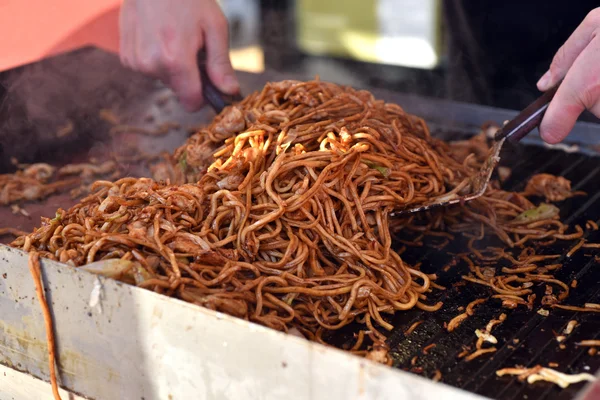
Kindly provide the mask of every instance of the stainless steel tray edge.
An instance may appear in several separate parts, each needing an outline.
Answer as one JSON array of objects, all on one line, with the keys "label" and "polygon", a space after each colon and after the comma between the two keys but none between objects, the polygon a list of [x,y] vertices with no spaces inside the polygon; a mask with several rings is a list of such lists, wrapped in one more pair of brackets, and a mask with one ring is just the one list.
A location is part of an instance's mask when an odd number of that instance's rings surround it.
[{"label": "stainless steel tray edge", "polygon": [[[427,399],[481,399],[481,397],[402,371],[383,366],[341,351],[278,332],[264,327],[145,290],[93,275],[59,263],[45,260],[42,264],[42,274],[47,295],[54,317],[63,387],[73,392],[92,399],[283,399]],[[0,244],[0,364],[48,381],[47,350],[42,316],[28,268],[26,253]],[[7,380],[11,377],[0,373],[0,398],[20,398],[2,390],[10,390]]]}]

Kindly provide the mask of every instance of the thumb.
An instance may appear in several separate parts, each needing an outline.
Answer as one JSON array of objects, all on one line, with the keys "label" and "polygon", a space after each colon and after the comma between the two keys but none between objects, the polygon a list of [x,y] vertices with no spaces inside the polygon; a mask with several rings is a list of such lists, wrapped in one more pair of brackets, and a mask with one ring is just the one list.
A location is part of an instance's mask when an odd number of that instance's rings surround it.
[{"label": "thumb", "polygon": [[219,17],[215,17],[212,21],[205,26],[205,39],[207,63],[206,68],[211,81],[224,93],[233,94],[239,92],[239,83],[236,76],[230,61],[229,52],[228,26],[225,18],[219,11]]},{"label": "thumb", "polygon": [[564,140],[573,128],[579,116],[585,109],[585,107],[577,94],[572,88],[567,80],[569,76],[568,74],[547,109],[539,128],[540,135],[544,141],[550,144],[555,144]]},{"label": "thumb", "polygon": [[552,144],[562,141],[572,130],[580,114],[587,109],[596,115],[600,115],[600,79],[594,66],[600,65],[600,39],[594,39],[581,53],[574,62],[557,91],[547,110],[540,126],[540,133],[543,140]]}]

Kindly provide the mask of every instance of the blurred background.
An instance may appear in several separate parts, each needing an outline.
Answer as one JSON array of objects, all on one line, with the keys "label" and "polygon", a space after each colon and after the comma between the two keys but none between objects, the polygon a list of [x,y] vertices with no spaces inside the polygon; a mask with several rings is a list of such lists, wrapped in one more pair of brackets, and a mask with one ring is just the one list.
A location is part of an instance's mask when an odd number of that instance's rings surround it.
[{"label": "blurred background", "polygon": [[[293,77],[308,78],[318,75],[323,79],[365,88],[378,87],[436,97],[519,110],[535,99],[538,94],[534,84],[548,67],[554,53],[597,2],[585,0],[566,2],[503,0],[505,1],[428,0],[220,0],[221,5],[230,23],[233,64],[238,70],[253,72],[275,70]],[[49,56],[89,44],[113,51],[118,51],[118,12],[121,0],[62,0],[50,2],[46,0],[0,0],[0,72]]]}]

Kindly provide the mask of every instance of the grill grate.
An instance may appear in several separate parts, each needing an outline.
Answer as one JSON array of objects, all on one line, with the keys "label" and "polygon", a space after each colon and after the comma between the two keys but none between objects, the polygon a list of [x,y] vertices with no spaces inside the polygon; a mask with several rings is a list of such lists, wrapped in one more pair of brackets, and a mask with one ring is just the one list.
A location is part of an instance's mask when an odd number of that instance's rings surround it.
[{"label": "grill grate", "polygon": [[[594,339],[600,336],[600,321],[595,313],[578,313],[561,310],[552,310],[547,318],[536,313],[539,308],[529,311],[522,307],[512,310],[500,307],[498,302],[487,302],[479,306],[476,312],[451,333],[447,332],[443,325],[461,312],[457,309],[478,298],[489,296],[490,292],[484,286],[469,284],[457,288],[452,286],[469,270],[465,262],[460,261],[445,273],[441,268],[454,260],[452,254],[466,251],[465,242],[458,238],[442,251],[424,248],[411,248],[401,255],[410,264],[421,262],[422,272],[439,274],[437,283],[448,288],[436,297],[445,303],[442,309],[434,313],[415,310],[396,314],[391,320],[395,328],[388,340],[395,367],[432,378],[437,369],[442,373],[441,382],[494,399],[570,399],[584,386],[583,382],[565,389],[546,382],[539,382],[534,385],[524,384],[515,377],[497,377],[495,373],[498,369],[520,365],[531,367],[539,364],[558,363],[557,370],[568,373],[595,372],[600,368],[600,356],[589,356],[586,348],[577,348],[574,343],[586,339]],[[562,220],[568,223],[585,225],[586,220],[600,221],[600,192],[597,185],[600,174],[597,158],[534,146],[519,146],[505,147],[500,164],[512,167],[511,177],[501,186],[509,190],[522,190],[530,177],[534,174],[544,172],[563,176],[571,181],[574,189],[587,192],[588,196],[571,198],[559,204]],[[567,283],[577,278],[579,285],[571,290],[565,304],[580,305],[586,302],[600,302],[600,268],[592,258],[583,254],[596,255],[597,249],[578,251],[570,260],[563,256],[558,262],[565,264],[554,276]],[[484,355],[469,362],[457,357],[464,347],[476,341],[475,329],[483,329],[490,319],[498,317],[502,313],[507,314],[507,320],[494,328],[493,334],[498,339],[497,352],[490,355]],[[560,349],[554,332],[561,332],[572,318],[580,323],[564,343],[567,349]],[[539,254],[565,254],[574,242],[567,241],[539,249]],[[424,321],[408,337],[403,332],[415,321]],[[589,241],[600,241],[600,232],[591,232],[588,236]],[[437,345],[424,354],[422,349],[433,343]],[[537,284],[538,290],[546,284]]]}]

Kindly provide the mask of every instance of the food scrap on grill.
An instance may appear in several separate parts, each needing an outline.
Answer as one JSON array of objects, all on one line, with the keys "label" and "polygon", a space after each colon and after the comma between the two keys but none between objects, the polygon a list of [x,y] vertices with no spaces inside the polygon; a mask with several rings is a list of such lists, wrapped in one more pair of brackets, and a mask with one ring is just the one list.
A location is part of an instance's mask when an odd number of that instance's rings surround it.
[{"label": "food scrap on grill", "polygon": [[114,161],[109,160],[102,163],[69,164],[60,168],[56,168],[47,164],[41,163],[29,165],[21,165],[16,172],[0,175],[0,205],[14,205],[21,202],[41,200],[53,194],[67,191],[99,177],[106,177],[110,179],[114,179],[121,174]]},{"label": "food scrap on grill", "polygon": [[131,125],[116,125],[111,128],[109,132],[110,135],[116,135],[124,133],[131,133],[144,135],[149,136],[162,136],[167,134],[173,130],[180,129],[181,127],[179,123],[173,122],[165,122],[152,129],[139,126]]},{"label": "food scrap on grill", "polygon": [[578,324],[576,320],[570,320],[565,328],[563,333],[566,335],[567,335],[571,334],[573,330],[577,325]]},{"label": "food scrap on grill", "polygon": [[594,339],[595,340],[589,339],[591,340],[583,340],[577,343],[578,346],[591,347],[596,346],[600,346],[600,340]]},{"label": "food scrap on grill", "polygon": [[513,375],[518,377],[519,381],[527,381],[530,385],[538,381],[545,381],[553,383],[564,389],[570,385],[584,381],[594,382],[597,378],[588,373],[582,373],[571,375],[567,374],[548,368],[538,365],[531,368],[518,367],[510,368],[506,368],[496,371],[497,376]]},{"label": "food scrap on grill", "polygon": [[571,191],[571,182],[564,177],[543,173],[540,174],[537,174],[531,177],[526,186],[524,193],[527,196],[536,196],[545,197],[548,202],[561,202],[579,193]]},{"label": "food scrap on grill", "polygon": [[485,348],[483,346],[485,342],[489,343],[493,345],[497,344],[498,342],[497,338],[491,334],[492,330],[496,325],[500,324],[506,320],[507,316],[504,312],[496,319],[490,320],[484,330],[476,329],[475,332],[477,339],[474,352],[470,354],[467,352],[461,353],[461,356],[468,362],[485,354],[495,353],[497,350],[496,346],[492,346]]},{"label": "food scrap on grill", "polygon": [[551,307],[555,308],[572,311],[581,312],[589,312],[596,313],[594,312],[600,313],[600,304],[590,303],[585,303],[584,307],[575,306],[560,304],[555,304]]},{"label": "food scrap on grill", "polygon": [[13,173],[4,174],[0,175],[0,205],[11,205],[19,202],[39,200],[43,199],[56,192],[66,190],[75,186],[80,183],[80,178],[70,178],[53,181],[51,181],[55,174],[55,169],[45,164],[35,164]]},{"label": "food scrap on grill", "polygon": [[11,235],[15,237],[17,237],[22,236],[27,234],[28,233],[15,228],[7,227],[3,227],[1,228],[0,229],[0,236]]},{"label": "food scrap on grill", "polygon": [[452,332],[454,330],[466,319],[474,314],[474,308],[478,305],[483,303],[488,300],[484,298],[480,299],[477,299],[469,303],[466,309],[466,311],[456,316],[450,321],[448,322],[447,329],[448,332]]}]

